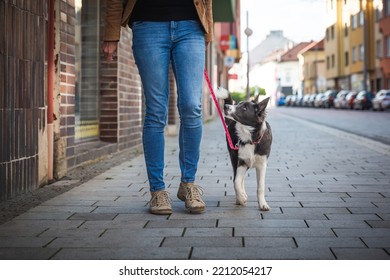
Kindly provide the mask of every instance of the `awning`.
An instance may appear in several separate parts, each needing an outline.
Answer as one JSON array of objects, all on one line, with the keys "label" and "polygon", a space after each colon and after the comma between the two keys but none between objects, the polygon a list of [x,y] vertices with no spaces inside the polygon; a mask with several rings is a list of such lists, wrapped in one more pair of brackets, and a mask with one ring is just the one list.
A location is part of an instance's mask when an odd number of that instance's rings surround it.
[{"label": "awning", "polygon": [[234,22],[235,20],[235,0],[213,0],[213,16],[214,22]]}]

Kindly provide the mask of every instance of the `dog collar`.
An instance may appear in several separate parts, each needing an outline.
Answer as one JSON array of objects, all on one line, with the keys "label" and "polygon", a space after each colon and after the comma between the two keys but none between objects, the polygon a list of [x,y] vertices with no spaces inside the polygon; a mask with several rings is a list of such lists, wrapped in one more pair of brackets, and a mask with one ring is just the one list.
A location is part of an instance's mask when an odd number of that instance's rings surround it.
[{"label": "dog collar", "polygon": [[264,135],[266,130],[264,130],[260,135],[259,139],[255,141],[245,142],[241,142],[239,139],[237,144],[236,146],[249,144],[254,145],[256,145],[260,143]]}]

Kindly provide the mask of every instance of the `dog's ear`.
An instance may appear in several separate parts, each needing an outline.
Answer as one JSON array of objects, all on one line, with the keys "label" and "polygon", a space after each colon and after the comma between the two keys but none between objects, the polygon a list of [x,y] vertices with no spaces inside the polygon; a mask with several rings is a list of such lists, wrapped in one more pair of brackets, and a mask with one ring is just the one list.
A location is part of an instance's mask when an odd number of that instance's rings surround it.
[{"label": "dog's ear", "polygon": [[265,110],[267,106],[270,99],[270,97],[268,97],[266,98],[259,103],[257,105],[257,111],[259,115]]}]

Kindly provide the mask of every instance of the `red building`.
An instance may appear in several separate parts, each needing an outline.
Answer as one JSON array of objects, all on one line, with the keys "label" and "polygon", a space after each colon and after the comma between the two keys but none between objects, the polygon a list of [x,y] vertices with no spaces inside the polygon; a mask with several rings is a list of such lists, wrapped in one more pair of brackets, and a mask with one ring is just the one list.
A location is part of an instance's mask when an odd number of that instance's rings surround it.
[{"label": "red building", "polygon": [[380,32],[382,33],[383,37],[383,55],[381,59],[380,60],[380,66],[382,69],[384,80],[384,88],[389,89],[390,87],[390,0],[382,0],[383,2],[383,9],[382,16],[379,22]]}]

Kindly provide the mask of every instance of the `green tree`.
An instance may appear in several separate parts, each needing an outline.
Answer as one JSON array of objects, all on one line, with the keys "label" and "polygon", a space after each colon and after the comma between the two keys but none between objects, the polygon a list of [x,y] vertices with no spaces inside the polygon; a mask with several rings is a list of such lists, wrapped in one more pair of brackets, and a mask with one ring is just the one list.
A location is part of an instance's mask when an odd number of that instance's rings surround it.
[{"label": "green tree", "polygon": [[[232,92],[230,93],[234,101],[235,100],[237,102],[245,101],[246,99],[246,93],[244,92]],[[250,94],[251,98],[254,98],[255,96],[255,94],[266,95],[266,93],[265,89],[257,86],[250,88]]]}]

